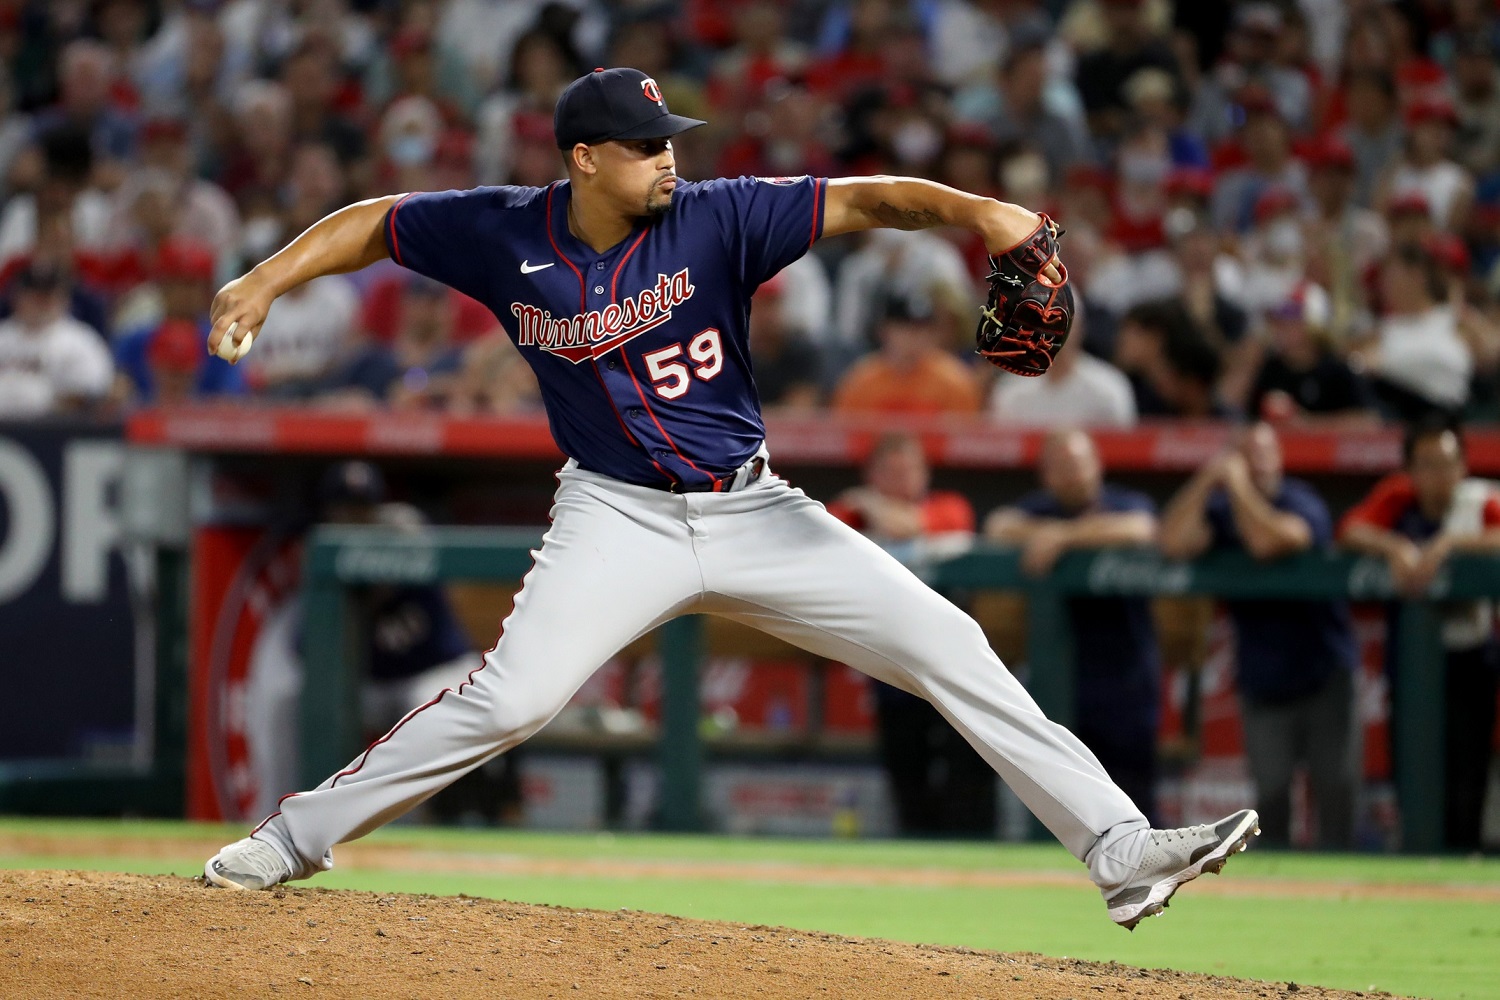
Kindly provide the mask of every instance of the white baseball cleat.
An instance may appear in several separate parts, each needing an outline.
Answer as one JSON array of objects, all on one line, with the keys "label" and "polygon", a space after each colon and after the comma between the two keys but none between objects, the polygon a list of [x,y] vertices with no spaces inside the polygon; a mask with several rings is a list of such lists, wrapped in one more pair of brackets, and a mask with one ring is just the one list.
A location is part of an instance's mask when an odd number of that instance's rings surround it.
[{"label": "white baseball cleat", "polygon": [[225,847],[205,864],[205,878],[210,885],[231,889],[252,891],[268,889],[289,879],[292,873],[277,851],[270,844],[251,838],[246,838]]},{"label": "white baseball cleat", "polygon": [[1111,919],[1131,931],[1144,917],[1161,914],[1178,888],[1206,871],[1217,874],[1225,865],[1231,855],[1246,850],[1250,836],[1260,834],[1258,815],[1255,810],[1245,808],[1216,823],[1175,829],[1152,830],[1140,867],[1135,875],[1121,886],[1104,893]]}]

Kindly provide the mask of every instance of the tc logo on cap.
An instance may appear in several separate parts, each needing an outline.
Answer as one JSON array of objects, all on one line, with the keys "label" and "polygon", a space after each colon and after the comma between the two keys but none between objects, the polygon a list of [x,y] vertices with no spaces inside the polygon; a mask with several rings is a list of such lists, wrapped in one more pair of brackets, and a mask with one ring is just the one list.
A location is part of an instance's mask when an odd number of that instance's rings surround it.
[{"label": "tc logo on cap", "polygon": [[653,78],[647,77],[641,81],[642,91],[646,98],[660,106],[664,107],[663,98],[657,83]]}]

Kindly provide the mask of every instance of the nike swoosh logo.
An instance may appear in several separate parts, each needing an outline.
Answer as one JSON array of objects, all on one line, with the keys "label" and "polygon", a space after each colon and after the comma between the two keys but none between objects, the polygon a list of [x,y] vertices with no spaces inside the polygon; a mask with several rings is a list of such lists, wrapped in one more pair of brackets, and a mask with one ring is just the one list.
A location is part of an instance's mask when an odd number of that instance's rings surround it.
[{"label": "nike swoosh logo", "polygon": [[544,264],[533,266],[529,265],[529,261],[523,260],[520,266],[520,270],[523,275],[532,273],[554,266],[555,262],[551,262]]}]

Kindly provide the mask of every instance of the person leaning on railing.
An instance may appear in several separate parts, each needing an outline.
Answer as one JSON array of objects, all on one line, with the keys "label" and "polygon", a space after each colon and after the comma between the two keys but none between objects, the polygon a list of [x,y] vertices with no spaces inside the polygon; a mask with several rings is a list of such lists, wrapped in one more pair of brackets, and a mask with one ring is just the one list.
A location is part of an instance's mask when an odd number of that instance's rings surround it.
[{"label": "person leaning on railing", "polygon": [[[1284,846],[1290,843],[1290,804],[1293,772],[1300,762],[1309,774],[1318,820],[1318,845],[1339,850],[1351,846],[1357,769],[1352,676],[1356,652],[1346,601],[1303,601],[1270,599],[1227,601],[1236,636],[1235,653],[1245,744],[1266,843]],[[1258,560],[1271,560],[1330,545],[1334,528],[1326,505],[1309,484],[1283,476],[1280,444],[1271,426],[1260,422],[1244,430],[1235,446],[1200,469],[1173,498],[1164,511],[1160,532],[1160,548],[1169,559],[1190,560],[1212,549],[1242,550]]]},{"label": "person leaning on railing", "polygon": [[[1155,822],[1160,655],[1149,602],[1143,597],[1075,597],[1068,602],[1077,679],[1074,731],[1136,805]],[[1049,574],[1060,556],[1073,549],[1150,545],[1157,532],[1155,505],[1147,495],[1106,482],[1097,449],[1088,434],[1077,429],[1054,431],[1044,442],[1039,461],[1040,488],[991,513],[984,524],[987,539],[1021,547],[1022,568],[1031,576]]]},{"label": "person leaning on railing", "polygon": [[[1500,554],[1500,497],[1493,483],[1468,477],[1462,438],[1455,424],[1443,416],[1432,416],[1409,427],[1404,440],[1404,469],[1381,480],[1361,503],[1347,513],[1340,526],[1340,539],[1347,547],[1387,559],[1395,586],[1406,595],[1425,594],[1451,554],[1464,552]],[[1494,631],[1494,607],[1492,601],[1452,601],[1441,604],[1441,636],[1445,651],[1444,820],[1446,847],[1459,850],[1480,850],[1483,814],[1496,717],[1497,667],[1500,663]],[[1400,703],[1393,705],[1393,727],[1402,725]],[[1386,650],[1395,649],[1394,616]]]}]

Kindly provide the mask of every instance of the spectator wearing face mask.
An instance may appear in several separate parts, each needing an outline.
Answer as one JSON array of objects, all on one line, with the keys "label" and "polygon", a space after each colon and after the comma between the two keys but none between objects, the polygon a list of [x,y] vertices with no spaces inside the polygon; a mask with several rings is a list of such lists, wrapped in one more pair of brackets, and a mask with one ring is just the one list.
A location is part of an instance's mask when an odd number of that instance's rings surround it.
[{"label": "spectator wearing face mask", "polygon": [[1238,284],[1233,293],[1236,301],[1247,312],[1253,327],[1258,329],[1267,310],[1285,301],[1303,278],[1306,266],[1306,250],[1301,219],[1301,201],[1293,191],[1281,188],[1267,188],[1260,193],[1255,202],[1253,229],[1245,236],[1242,244]]},{"label": "spectator wearing face mask", "polygon": [[444,129],[442,116],[437,106],[425,97],[412,95],[400,98],[393,102],[382,117],[379,130],[379,153],[375,170],[376,184],[384,190],[405,191],[427,189],[429,171]]}]

